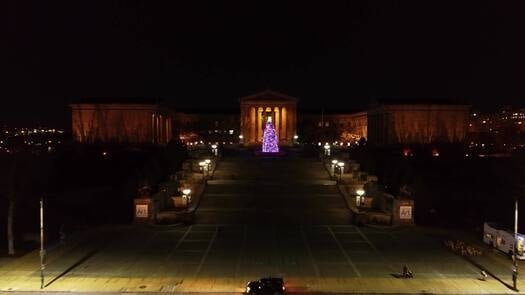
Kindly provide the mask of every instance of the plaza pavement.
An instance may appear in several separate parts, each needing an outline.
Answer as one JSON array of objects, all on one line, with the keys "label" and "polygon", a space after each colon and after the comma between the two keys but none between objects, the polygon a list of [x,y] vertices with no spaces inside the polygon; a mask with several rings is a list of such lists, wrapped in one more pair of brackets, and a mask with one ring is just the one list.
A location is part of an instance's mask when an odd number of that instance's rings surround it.
[{"label": "plaza pavement", "polygon": [[[284,276],[289,293],[345,293],[368,294],[380,293],[437,294],[515,294],[504,283],[510,283],[510,261],[504,255],[491,251],[471,262],[451,252],[443,246],[443,240],[454,237],[452,232],[415,227],[391,229],[383,228],[357,227],[349,224],[349,214],[341,197],[316,159],[297,157],[281,159],[233,158],[223,160],[218,166],[214,176],[200,200],[196,215],[196,223],[190,226],[128,226],[99,228],[80,233],[65,244],[49,252],[46,271],[46,292],[96,292],[118,293],[159,292],[192,293],[196,292],[241,293],[247,281],[264,276]],[[0,292],[40,291],[39,262],[38,250],[0,265]],[[408,264],[415,275],[414,279],[395,278],[404,264]],[[486,282],[478,281],[479,266],[485,267],[503,283],[490,276]]]}]

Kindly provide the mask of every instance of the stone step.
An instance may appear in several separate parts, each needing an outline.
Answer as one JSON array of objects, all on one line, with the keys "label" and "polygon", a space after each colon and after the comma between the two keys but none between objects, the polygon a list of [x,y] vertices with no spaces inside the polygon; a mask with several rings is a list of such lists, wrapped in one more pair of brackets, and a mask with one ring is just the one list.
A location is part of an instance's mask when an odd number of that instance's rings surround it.
[{"label": "stone step", "polygon": [[337,182],[333,180],[313,179],[281,179],[280,181],[274,180],[261,180],[229,179],[212,179],[207,181],[207,184],[212,185],[241,185],[264,186],[271,186],[275,185],[280,186],[305,185],[314,185],[335,186]]},{"label": "stone step", "polygon": [[[275,198],[286,197],[287,199],[304,198],[317,198],[321,199],[330,198],[341,198],[341,195],[335,192],[334,193],[316,192],[308,192],[308,194],[303,194],[300,192],[286,192],[281,194],[274,193],[271,197]],[[268,196],[259,194],[256,192],[252,193],[240,192],[206,192],[206,198],[215,198],[238,199],[245,199],[249,198],[250,199],[265,198]]]}]

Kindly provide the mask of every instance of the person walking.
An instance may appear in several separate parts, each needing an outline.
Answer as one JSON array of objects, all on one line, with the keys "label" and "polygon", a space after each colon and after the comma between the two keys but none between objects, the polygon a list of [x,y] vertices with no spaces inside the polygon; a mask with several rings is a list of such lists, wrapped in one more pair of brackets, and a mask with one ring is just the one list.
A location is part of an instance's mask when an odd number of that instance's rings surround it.
[{"label": "person walking", "polygon": [[480,280],[485,281],[486,281],[487,277],[488,277],[487,273],[483,270],[481,270],[480,275]]},{"label": "person walking", "polygon": [[407,278],[408,274],[408,269],[407,265],[403,265],[402,274],[403,278]]},{"label": "person walking", "polygon": [[411,270],[409,269],[407,265],[403,265],[403,267],[402,274],[403,278],[413,278],[413,274]]}]

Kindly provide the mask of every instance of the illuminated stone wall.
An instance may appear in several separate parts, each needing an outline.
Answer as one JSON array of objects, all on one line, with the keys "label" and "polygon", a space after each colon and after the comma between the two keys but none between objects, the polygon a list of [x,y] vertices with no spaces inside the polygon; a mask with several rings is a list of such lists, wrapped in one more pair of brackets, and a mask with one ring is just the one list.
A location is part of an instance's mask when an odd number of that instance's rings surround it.
[{"label": "illuminated stone wall", "polygon": [[83,143],[123,143],[146,144],[166,144],[172,139],[173,127],[173,119],[170,112],[162,109],[154,104],[118,104],[106,103],[99,104],[81,103],[70,105],[72,112],[72,133],[75,141]]},{"label": "illuminated stone wall", "polygon": [[368,140],[371,144],[380,145],[405,144],[453,143],[462,142],[466,136],[469,117],[469,106],[463,105],[430,105],[419,104],[417,105],[382,105],[371,108],[368,112]]}]

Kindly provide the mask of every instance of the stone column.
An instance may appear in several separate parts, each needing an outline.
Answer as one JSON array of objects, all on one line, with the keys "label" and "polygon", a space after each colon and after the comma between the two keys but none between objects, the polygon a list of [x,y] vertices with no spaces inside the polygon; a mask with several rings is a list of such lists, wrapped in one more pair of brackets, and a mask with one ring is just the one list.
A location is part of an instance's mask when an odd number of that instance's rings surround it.
[{"label": "stone column", "polygon": [[247,142],[254,143],[256,142],[256,112],[255,107],[250,107],[250,134],[249,141]]},{"label": "stone column", "polygon": [[281,137],[283,141],[286,141],[288,129],[288,111],[286,107],[283,107],[281,111],[281,126],[282,128],[281,133]]},{"label": "stone column", "polygon": [[163,116],[162,120],[163,128],[162,126],[163,130],[163,143],[166,144],[167,142],[167,117],[165,116]]},{"label": "stone column", "polygon": [[293,140],[293,138],[297,132],[297,111],[294,106],[294,108],[292,110],[292,124],[291,129],[292,131],[290,136],[290,140]]},{"label": "stone column", "polygon": [[153,117],[153,127],[154,125],[153,129],[154,133],[153,134],[153,142],[154,144],[158,143],[158,139],[157,135],[158,131],[157,122],[157,114],[154,114]]},{"label": "stone column", "polygon": [[256,142],[260,142],[263,133],[262,130],[263,113],[263,109],[262,107],[258,107],[257,118],[257,125],[258,125]]},{"label": "stone column", "polygon": [[167,124],[168,124],[168,142],[171,141],[173,136],[172,131],[172,118],[170,117]]},{"label": "stone column", "polygon": [[250,106],[246,106],[245,109],[245,118],[244,127],[242,133],[244,140],[245,143],[249,143],[251,139],[250,140],[251,134],[251,128],[252,123],[251,118],[251,108]]},{"label": "stone column", "polygon": [[155,115],[153,112],[151,115],[151,141],[153,145],[155,142]]},{"label": "stone column", "polygon": [[159,114],[157,117],[157,142],[158,144],[162,144],[163,143],[162,134],[162,123],[161,125],[162,119],[162,115]]},{"label": "stone column", "polygon": [[279,133],[280,129],[280,118],[279,107],[275,107],[274,109],[275,117],[275,123],[274,121],[277,136],[280,141],[281,138]]}]

